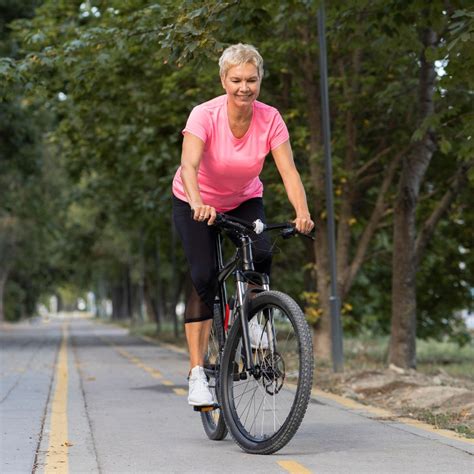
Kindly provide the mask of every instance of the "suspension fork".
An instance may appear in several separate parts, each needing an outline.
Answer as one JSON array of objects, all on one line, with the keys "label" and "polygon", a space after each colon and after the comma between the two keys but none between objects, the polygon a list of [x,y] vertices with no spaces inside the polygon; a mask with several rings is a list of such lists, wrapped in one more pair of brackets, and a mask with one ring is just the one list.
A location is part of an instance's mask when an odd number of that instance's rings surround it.
[{"label": "suspension fork", "polygon": [[[258,293],[262,291],[268,291],[270,287],[268,275],[256,273],[252,271],[246,271],[245,275],[241,272],[236,272],[237,290],[237,297],[240,308],[240,314],[242,330],[245,367],[248,372],[255,373],[255,365],[253,360],[251,344],[249,332],[249,323],[250,316],[249,312],[252,294]],[[270,309],[264,310],[265,322],[264,320],[270,351],[273,353],[275,349],[276,334],[273,322],[273,315]],[[262,288],[255,288],[249,289],[247,282],[249,277],[258,277],[261,281]]]},{"label": "suspension fork", "polygon": [[[260,273],[252,271],[247,271],[245,274],[245,278],[254,282],[259,282],[261,288],[255,288],[247,289],[244,301],[245,306],[248,307],[252,299],[253,294],[271,290],[270,289],[270,283],[269,276],[264,273]],[[264,328],[267,336],[270,352],[275,352],[276,331],[273,322],[273,314],[272,310],[267,308],[263,310],[264,320],[258,322],[261,324],[265,324]]]},{"label": "suspension fork", "polygon": [[255,366],[253,362],[249,332],[248,317],[247,290],[247,284],[243,274],[240,270],[236,272],[237,295],[237,299],[240,309],[239,313],[242,330],[244,358],[245,364],[245,370],[253,374],[255,370]]}]

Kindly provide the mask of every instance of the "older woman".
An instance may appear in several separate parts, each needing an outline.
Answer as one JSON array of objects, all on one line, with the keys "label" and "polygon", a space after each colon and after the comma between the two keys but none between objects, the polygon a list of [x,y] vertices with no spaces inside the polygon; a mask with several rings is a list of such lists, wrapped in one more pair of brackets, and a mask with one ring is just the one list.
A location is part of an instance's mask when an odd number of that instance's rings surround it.
[{"label": "older woman", "polygon": [[[216,266],[214,251],[215,230],[212,225],[218,212],[222,212],[251,221],[259,218],[265,222],[262,196],[263,186],[259,178],[266,155],[271,152],[296,215],[294,223],[299,232],[309,233],[314,226],[309,212],[304,188],[294,162],[287,128],[280,114],[275,108],[257,101],[263,76],[263,59],[254,46],[242,44],[237,44],[226,48],[219,61],[221,81],[225,94],[197,106],[192,110],[184,129],[181,162],[173,181],[173,216],[190,268],[193,287],[188,299],[185,312],[185,330],[190,356],[190,369],[188,403],[196,406],[211,405],[213,400],[203,368],[203,361],[207,346],[212,322],[214,298],[217,289]],[[269,274],[271,266],[270,242],[266,236],[253,243],[253,252],[257,271]]]}]

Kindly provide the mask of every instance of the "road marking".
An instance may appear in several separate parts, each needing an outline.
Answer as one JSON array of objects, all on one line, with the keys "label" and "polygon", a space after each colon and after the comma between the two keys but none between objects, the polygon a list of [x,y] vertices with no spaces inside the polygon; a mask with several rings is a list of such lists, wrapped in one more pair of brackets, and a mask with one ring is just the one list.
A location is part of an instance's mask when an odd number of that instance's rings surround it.
[{"label": "road marking", "polygon": [[180,388],[174,388],[173,391],[178,395],[182,396],[186,396],[188,393],[188,391],[184,389]]},{"label": "road marking", "polygon": [[[158,379],[162,379],[163,377],[162,373],[158,370],[146,365],[140,358],[117,346],[103,337],[99,336],[102,340],[114,348],[118,353],[138,367],[147,372],[154,378]],[[173,388],[173,392],[180,396],[184,396],[188,394],[187,390],[180,388]],[[175,385],[175,383],[169,380],[161,380],[163,385],[171,387]],[[146,341],[147,337],[140,337]]]},{"label": "road marking", "polygon": [[152,377],[157,378],[159,379],[163,377],[163,376],[159,370],[153,368],[148,366],[144,366],[143,369],[149,373]]},{"label": "road marking", "polygon": [[316,397],[327,398],[340,404],[347,408],[364,411],[377,416],[379,421],[384,421],[384,417],[388,421],[397,422],[418,428],[425,431],[439,435],[443,437],[463,442],[474,445],[474,439],[466,438],[450,430],[436,428],[429,424],[418,420],[399,416],[396,414],[388,410],[359,403],[351,399],[346,398],[342,396],[316,389],[312,389],[312,395]]},{"label": "road marking", "polygon": [[67,398],[68,396],[68,360],[67,345],[68,335],[67,324],[62,327],[62,339],[58,357],[56,372],[56,385],[53,402],[51,408],[51,414],[49,444],[47,454],[47,462],[44,470],[45,474],[56,473],[68,473],[68,447],[71,445],[68,440]]},{"label": "road marking", "polygon": [[279,461],[277,462],[281,467],[287,471],[292,474],[312,474],[312,471],[311,471],[302,465],[295,461],[287,460],[285,461]]},{"label": "road marking", "polygon": [[177,353],[184,354],[188,355],[188,351],[185,349],[180,347],[160,341],[157,340],[147,336],[139,336],[141,339],[153,345],[166,348],[167,349]]},{"label": "road marking", "polygon": [[[162,379],[163,377],[162,373],[158,370],[145,364],[140,358],[121,348],[117,346],[103,337],[100,337],[100,339],[107,343],[114,349],[122,356],[131,362],[138,367],[147,372],[154,378],[158,379]],[[171,385],[175,385],[174,384],[168,381]],[[166,382],[165,385],[169,385]]]}]

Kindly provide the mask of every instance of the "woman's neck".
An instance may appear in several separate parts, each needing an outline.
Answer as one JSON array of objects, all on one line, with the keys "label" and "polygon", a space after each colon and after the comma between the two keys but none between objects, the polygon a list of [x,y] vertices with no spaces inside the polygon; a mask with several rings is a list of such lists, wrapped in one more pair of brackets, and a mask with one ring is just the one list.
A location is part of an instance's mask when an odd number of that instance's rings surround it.
[{"label": "woman's neck", "polygon": [[236,123],[248,122],[251,120],[253,112],[253,104],[251,104],[247,107],[236,107],[232,104],[228,102],[228,117],[231,122],[238,122]]}]

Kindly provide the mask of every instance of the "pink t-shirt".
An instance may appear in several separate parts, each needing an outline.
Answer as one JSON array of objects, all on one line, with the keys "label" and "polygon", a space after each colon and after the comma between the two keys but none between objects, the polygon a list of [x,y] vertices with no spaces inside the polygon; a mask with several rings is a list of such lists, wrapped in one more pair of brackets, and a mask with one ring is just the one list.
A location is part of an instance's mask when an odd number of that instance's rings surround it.
[{"label": "pink t-shirt", "polygon": [[[189,132],[201,139],[205,145],[198,172],[198,184],[203,202],[216,208],[217,212],[224,212],[235,208],[248,199],[263,196],[263,185],[259,177],[265,158],[268,153],[289,139],[289,134],[286,125],[277,109],[257,101],[253,102],[253,111],[252,120],[248,130],[242,138],[236,138],[230,130],[227,113],[227,95],[223,95],[197,106],[192,110],[182,134]],[[172,190],[176,197],[187,202],[180,173],[180,166],[174,176]]]}]

